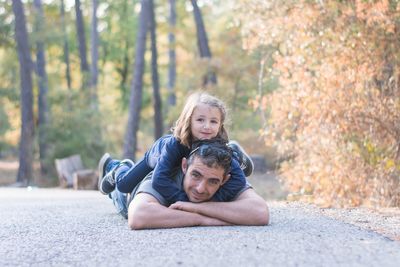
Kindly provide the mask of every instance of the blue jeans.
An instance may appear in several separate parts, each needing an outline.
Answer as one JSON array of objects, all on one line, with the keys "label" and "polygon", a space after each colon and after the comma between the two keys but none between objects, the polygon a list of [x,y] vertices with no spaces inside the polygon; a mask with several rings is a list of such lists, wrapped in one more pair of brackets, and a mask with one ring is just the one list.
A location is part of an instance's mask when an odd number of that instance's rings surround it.
[{"label": "blue jeans", "polygon": [[128,211],[127,198],[127,194],[125,193],[120,192],[118,189],[116,189],[108,195],[112,200],[115,207],[116,208],[118,213],[126,219],[128,218]]}]

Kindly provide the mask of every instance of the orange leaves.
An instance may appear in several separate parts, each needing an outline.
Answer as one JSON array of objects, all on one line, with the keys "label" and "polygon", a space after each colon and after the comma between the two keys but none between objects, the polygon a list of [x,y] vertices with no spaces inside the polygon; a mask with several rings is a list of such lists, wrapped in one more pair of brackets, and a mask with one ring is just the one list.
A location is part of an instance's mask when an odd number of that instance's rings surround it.
[{"label": "orange leaves", "polygon": [[389,25],[390,30],[393,34],[393,29],[394,24],[388,16],[388,13],[390,13],[390,8],[388,0],[373,1],[357,0],[355,4],[356,6],[356,16],[360,19],[365,20],[367,25],[370,26],[373,24],[382,24],[387,26]]},{"label": "orange leaves", "polygon": [[249,99],[248,103],[256,112],[256,110],[260,110],[265,111],[267,107],[267,101],[268,103],[267,96],[262,96],[258,95],[254,98],[256,99]]},{"label": "orange leaves", "polygon": [[[243,18],[243,25],[256,21],[255,30],[260,38],[258,46],[271,45],[278,48],[274,55],[273,72],[279,74],[279,88],[267,97],[253,99],[249,104],[257,109],[268,110],[268,127],[262,131],[267,144],[275,144],[282,156],[291,159],[282,164],[281,169],[286,186],[294,192],[294,196],[302,195],[321,205],[346,206],[359,205],[365,203],[376,205],[400,205],[399,179],[400,171],[400,160],[397,156],[400,137],[400,81],[400,44],[398,34],[393,33],[395,22],[400,19],[400,13],[388,4],[388,0],[380,1],[327,1],[321,6],[312,1],[276,1],[269,1],[269,6],[260,13],[254,13],[251,17]],[[263,2],[247,0],[263,6]],[[253,49],[257,47],[257,43],[253,43]]]}]

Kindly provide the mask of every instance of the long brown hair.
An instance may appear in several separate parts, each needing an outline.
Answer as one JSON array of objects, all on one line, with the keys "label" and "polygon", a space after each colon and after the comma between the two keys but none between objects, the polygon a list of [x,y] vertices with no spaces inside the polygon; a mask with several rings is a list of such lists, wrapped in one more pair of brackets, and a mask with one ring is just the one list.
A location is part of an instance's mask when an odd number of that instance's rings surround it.
[{"label": "long brown hair", "polygon": [[185,105],[180,115],[172,129],[174,137],[178,139],[180,143],[190,148],[193,138],[191,131],[191,118],[195,108],[200,104],[205,104],[214,107],[218,108],[221,114],[221,125],[217,137],[228,140],[228,135],[226,130],[224,124],[227,114],[225,104],[219,99],[205,92],[200,91],[192,94],[187,98]]}]

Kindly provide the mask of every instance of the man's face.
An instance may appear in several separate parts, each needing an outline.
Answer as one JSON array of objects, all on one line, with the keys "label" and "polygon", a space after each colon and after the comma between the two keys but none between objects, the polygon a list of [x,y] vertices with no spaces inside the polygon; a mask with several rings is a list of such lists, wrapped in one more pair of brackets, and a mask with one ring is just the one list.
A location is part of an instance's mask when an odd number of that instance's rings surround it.
[{"label": "man's face", "polygon": [[182,162],[182,168],[185,175],[183,185],[184,190],[188,197],[191,202],[202,202],[210,200],[215,193],[226,180],[224,177],[224,169],[221,167],[213,168],[215,167],[209,167],[203,163],[198,157],[195,157],[193,161],[189,167],[187,165],[187,160],[184,158]]}]

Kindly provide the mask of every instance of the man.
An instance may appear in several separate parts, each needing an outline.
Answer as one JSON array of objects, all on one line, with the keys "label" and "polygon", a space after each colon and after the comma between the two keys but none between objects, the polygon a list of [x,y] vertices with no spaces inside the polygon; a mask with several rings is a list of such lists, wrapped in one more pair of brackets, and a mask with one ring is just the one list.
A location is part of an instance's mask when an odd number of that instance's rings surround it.
[{"label": "man", "polygon": [[[175,177],[176,185],[184,190],[191,202],[177,202],[170,205],[151,185],[151,174],[134,189],[128,209],[128,224],[131,229],[164,228],[195,226],[249,225],[267,225],[269,221],[269,212],[265,201],[247,184],[231,202],[213,202],[212,197],[217,191],[229,178],[231,155],[229,148],[223,144],[211,144],[204,143],[190,153],[187,159],[182,159],[182,170]],[[116,191],[111,194],[116,208],[121,207],[122,215],[126,209],[125,198],[120,192]]]}]

